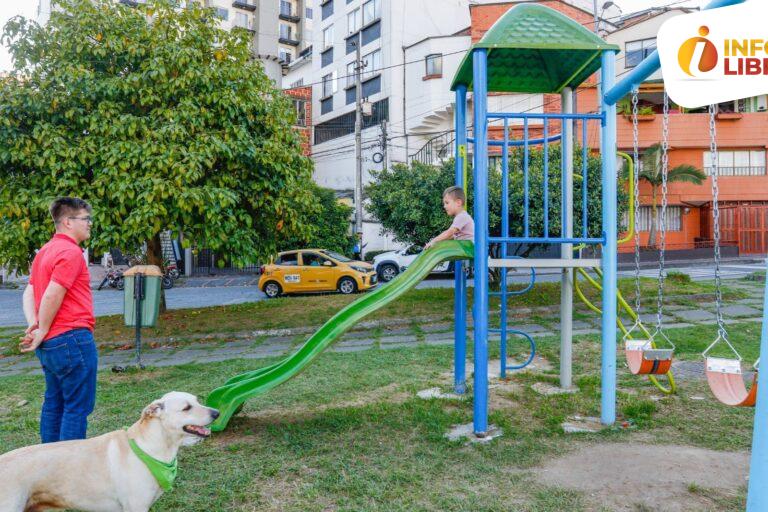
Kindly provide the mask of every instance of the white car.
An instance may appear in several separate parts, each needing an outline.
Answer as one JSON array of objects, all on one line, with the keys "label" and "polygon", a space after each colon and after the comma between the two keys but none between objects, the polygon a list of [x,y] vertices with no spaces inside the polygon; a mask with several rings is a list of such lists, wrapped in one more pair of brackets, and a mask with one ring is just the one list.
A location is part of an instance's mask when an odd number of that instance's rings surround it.
[{"label": "white car", "polygon": [[[398,274],[406,270],[407,268],[423,250],[422,246],[412,245],[401,250],[382,253],[374,257],[373,261],[373,265],[379,277],[379,281],[384,282],[388,282],[395,278]],[[444,262],[433,268],[433,273],[452,273],[454,268],[453,262]]]}]

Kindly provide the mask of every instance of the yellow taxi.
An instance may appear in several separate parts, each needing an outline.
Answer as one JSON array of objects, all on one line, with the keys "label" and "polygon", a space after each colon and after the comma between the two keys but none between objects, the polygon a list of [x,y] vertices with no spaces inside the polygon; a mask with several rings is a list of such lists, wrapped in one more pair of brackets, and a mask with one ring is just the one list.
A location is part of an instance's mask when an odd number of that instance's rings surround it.
[{"label": "yellow taxi", "polygon": [[377,275],[373,266],[367,263],[353,260],[332,251],[317,249],[307,249],[303,250],[280,252],[273,262],[263,267],[258,286],[270,299],[282,295],[280,294],[338,291],[344,294],[349,294],[370,289],[377,285]]}]

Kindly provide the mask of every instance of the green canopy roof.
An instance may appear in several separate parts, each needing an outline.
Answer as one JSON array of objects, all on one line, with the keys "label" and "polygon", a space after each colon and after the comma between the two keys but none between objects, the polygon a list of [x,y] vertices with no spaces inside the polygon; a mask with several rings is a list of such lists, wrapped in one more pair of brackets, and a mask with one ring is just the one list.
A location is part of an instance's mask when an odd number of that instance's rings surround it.
[{"label": "green canopy roof", "polygon": [[465,85],[471,89],[473,80],[472,51],[477,48],[488,48],[488,90],[492,92],[559,93],[566,87],[575,88],[601,67],[601,52],[607,50],[619,51],[619,47],[607,43],[579,23],[550,8],[535,4],[520,4],[508,10],[466,54],[452,83],[452,91],[459,85]]}]

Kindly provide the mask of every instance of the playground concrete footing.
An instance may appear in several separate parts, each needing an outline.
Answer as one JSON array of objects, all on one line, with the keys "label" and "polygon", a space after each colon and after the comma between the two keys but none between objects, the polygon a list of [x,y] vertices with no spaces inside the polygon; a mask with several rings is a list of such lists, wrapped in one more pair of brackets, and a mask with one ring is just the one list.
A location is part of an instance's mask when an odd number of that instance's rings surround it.
[{"label": "playground concrete footing", "polygon": [[459,441],[466,438],[468,444],[487,443],[500,436],[503,435],[503,430],[493,425],[488,425],[488,429],[484,436],[480,437],[474,434],[473,427],[473,423],[454,425],[445,435],[446,438],[451,441]]}]

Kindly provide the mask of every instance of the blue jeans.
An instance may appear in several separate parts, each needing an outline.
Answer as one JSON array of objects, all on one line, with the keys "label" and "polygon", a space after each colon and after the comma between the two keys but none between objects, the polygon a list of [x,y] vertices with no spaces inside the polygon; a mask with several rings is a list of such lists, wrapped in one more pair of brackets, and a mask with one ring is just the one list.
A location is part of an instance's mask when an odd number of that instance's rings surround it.
[{"label": "blue jeans", "polygon": [[87,418],[94,409],[96,393],[97,351],[92,333],[87,329],[74,329],[45,341],[36,351],[45,373],[46,388],[40,423],[40,434],[43,443],[47,443],[86,438]]}]

